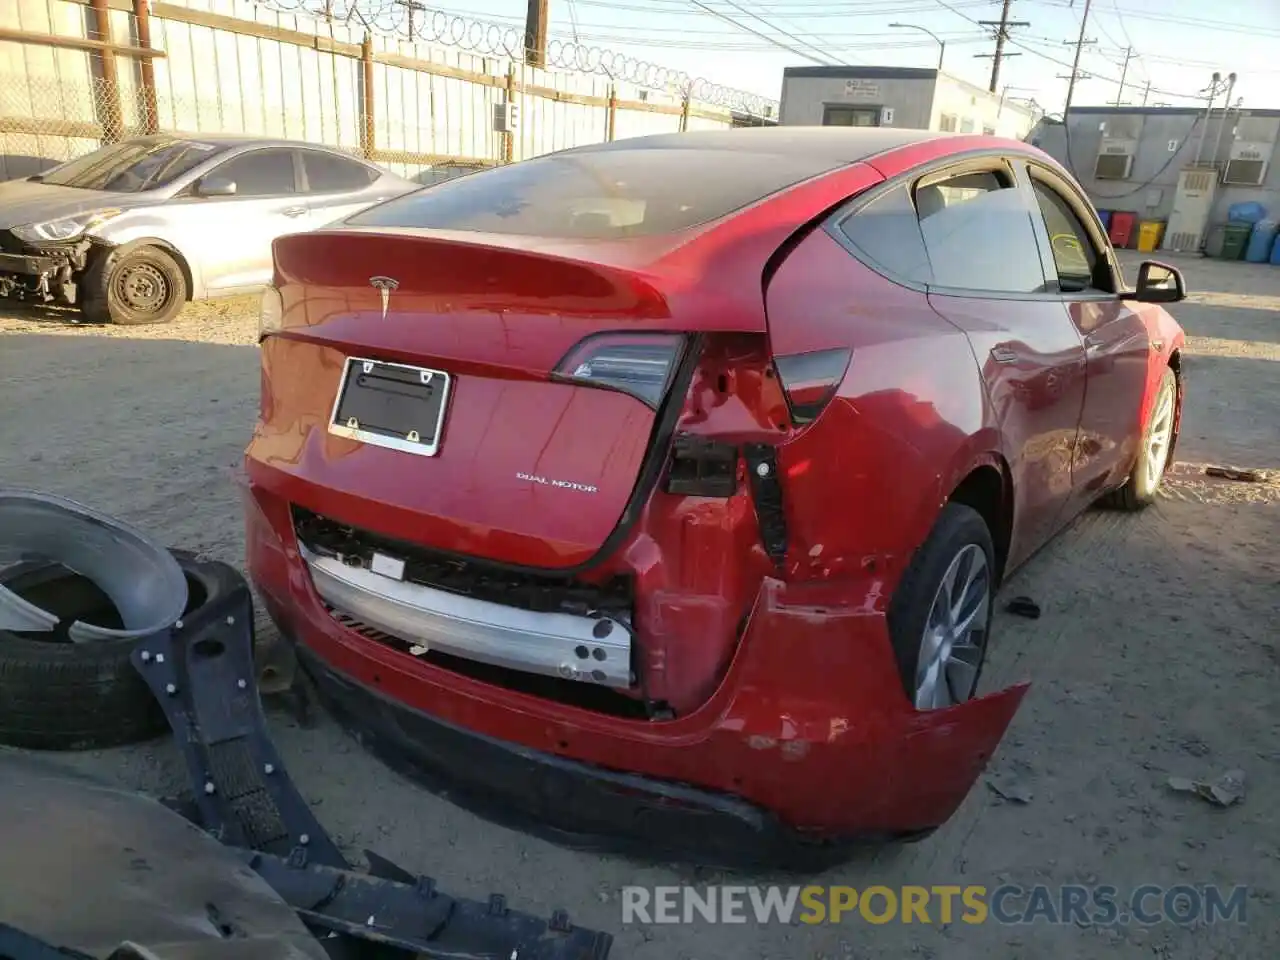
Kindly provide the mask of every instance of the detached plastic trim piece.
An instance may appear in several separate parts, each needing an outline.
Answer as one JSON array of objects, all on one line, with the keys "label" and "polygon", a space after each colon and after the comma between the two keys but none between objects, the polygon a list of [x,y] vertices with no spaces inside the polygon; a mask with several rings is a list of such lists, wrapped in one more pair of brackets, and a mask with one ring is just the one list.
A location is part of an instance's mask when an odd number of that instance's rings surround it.
[{"label": "detached plastic trim piece", "polygon": [[[182,617],[188,600],[187,582],[182,569],[168,551],[131,526],[74,501],[34,491],[0,488],[0,563],[36,559],[58,563],[92,581],[115,604],[125,628],[113,629],[77,621],[68,630],[69,639],[74,643],[138,639],[168,628]],[[60,620],[57,616],[34,606],[0,584],[0,630],[39,632],[53,630]]]}]

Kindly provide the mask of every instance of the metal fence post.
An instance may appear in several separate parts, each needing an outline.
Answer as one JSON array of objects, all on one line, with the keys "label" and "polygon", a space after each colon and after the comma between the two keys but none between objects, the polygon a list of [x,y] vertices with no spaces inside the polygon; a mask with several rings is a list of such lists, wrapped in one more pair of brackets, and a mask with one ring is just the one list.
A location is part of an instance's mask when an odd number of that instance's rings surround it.
[{"label": "metal fence post", "polygon": [[373,159],[376,151],[376,134],[375,111],[373,43],[371,32],[366,32],[361,45],[362,75],[362,114],[361,147],[363,156],[367,159]]},{"label": "metal fence post", "polygon": [[616,85],[611,82],[607,108],[607,114],[606,137],[607,141],[613,141],[615,137],[617,109],[618,105]]},{"label": "metal fence post", "polygon": [[[506,103],[510,105],[515,103],[515,99],[517,87],[516,72],[516,66],[513,61],[509,67],[505,91]],[[504,136],[504,163],[510,163],[514,161],[516,129],[510,129]]]},{"label": "metal fence post", "polygon": [[[153,59],[144,56],[139,63],[144,113],[143,126],[146,133],[153,134],[159,130],[158,115],[158,107]],[[138,47],[152,49],[150,29],[150,0],[134,0],[134,15]]]},{"label": "metal fence post", "polygon": [[686,92],[683,98],[682,109],[680,119],[679,132],[685,132],[688,130],[691,102],[690,94]]},{"label": "metal fence post", "polygon": [[[102,142],[107,143],[118,141],[124,135],[124,123],[116,66],[115,51],[104,49],[95,56],[99,62],[103,86],[99,117],[102,127]],[[111,34],[109,0],[91,0],[95,29],[99,40],[109,45],[113,42]]]}]

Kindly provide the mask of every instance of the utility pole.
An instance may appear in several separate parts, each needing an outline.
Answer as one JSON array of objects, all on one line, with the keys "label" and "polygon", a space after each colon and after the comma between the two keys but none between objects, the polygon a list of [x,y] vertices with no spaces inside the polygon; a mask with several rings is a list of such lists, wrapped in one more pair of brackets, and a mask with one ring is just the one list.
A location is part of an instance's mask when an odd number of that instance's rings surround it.
[{"label": "utility pole", "polygon": [[1011,11],[1012,0],[1003,0],[1001,19],[997,21],[982,20],[977,22],[981,25],[995,28],[995,38],[996,44],[994,53],[989,55],[976,55],[976,58],[991,58],[993,62],[989,86],[989,92],[993,93],[997,92],[1001,62],[1006,57],[1020,55],[1013,53],[1006,53],[1004,49],[1006,42],[1009,38],[1009,29],[1013,27],[1026,27],[1030,25],[1028,21],[1013,21],[1009,19]]},{"label": "utility pole", "polygon": [[1075,46],[1075,53],[1063,113],[1063,123],[1067,122],[1067,115],[1072,102],[1076,80],[1079,70],[1079,62],[1083,46],[1087,43],[1092,43],[1097,41],[1085,41],[1085,33],[1091,4],[1091,0],[1085,0],[1079,36]]},{"label": "utility pole", "polygon": [[1150,80],[1148,80],[1145,85],[1142,102],[1143,107],[1147,106],[1152,84]]},{"label": "utility pole", "polygon": [[541,68],[546,66],[547,30],[549,17],[548,10],[549,0],[528,0],[525,33],[525,49],[526,63],[531,66]]},{"label": "utility pole", "polygon": [[1115,106],[1119,107],[1123,95],[1129,63],[1136,55],[1131,46],[1126,48],[1125,56],[1117,94],[1115,102]]}]

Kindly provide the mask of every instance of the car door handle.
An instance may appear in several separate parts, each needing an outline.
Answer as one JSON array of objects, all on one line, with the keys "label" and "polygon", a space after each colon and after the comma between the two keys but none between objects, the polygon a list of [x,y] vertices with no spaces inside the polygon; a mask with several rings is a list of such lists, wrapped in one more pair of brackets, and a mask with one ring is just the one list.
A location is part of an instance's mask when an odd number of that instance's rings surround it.
[{"label": "car door handle", "polygon": [[286,217],[295,218],[308,212],[308,208],[301,206],[296,206],[294,207],[287,208],[282,211]]}]

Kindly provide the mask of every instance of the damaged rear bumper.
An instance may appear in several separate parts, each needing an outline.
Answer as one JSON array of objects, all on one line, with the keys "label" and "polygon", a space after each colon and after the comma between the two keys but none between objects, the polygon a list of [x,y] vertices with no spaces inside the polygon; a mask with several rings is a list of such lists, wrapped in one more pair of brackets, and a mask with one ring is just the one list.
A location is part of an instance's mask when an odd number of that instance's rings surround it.
[{"label": "damaged rear bumper", "polygon": [[697,711],[670,721],[633,720],[595,712],[483,682],[360,635],[331,615],[318,593],[292,532],[288,504],[252,484],[245,498],[250,572],[282,632],[296,642],[301,661],[331,705],[388,760],[492,818],[542,825],[544,832],[565,841],[731,865],[822,860],[850,842],[923,833],[945,822],[960,804],[996,748],[1027,689],[1023,684],[946,710],[918,713],[906,698],[891,651],[882,606],[883,585],[874,578],[797,585],[766,578],[729,671],[714,694]]}]

